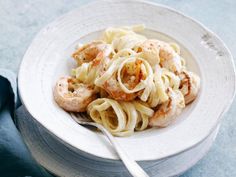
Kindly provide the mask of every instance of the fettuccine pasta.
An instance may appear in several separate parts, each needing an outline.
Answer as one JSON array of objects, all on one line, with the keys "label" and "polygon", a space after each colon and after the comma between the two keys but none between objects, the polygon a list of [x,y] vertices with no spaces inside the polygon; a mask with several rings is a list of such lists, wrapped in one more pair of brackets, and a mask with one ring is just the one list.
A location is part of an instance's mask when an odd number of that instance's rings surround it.
[{"label": "fettuccine pasta", "polygon": [[148,39],[144,35],[138,34],[144,30],[144,25],[138,25],[134,26],[128,26],[117,28],[111,27],[106,29],[103,34],[102,39],[85,44],[80,44],[72,56],[77,63],[77,67],[72,69],[71,76],[60,78],[54,89],[54,97],[59,106],[68,111],[77,112],[86,112],[89,117],[95,122],[101,124],[115,136],[130,136],[136,131],[142,131],[150,127],[165,127],[169,125],[184,108],[186,104],[192,102],[196,97],[200,87],[200,78],[194,73],[187,70],[185,59],[181,55],[181,47],[176,43],[170,43],[154,39]]}]

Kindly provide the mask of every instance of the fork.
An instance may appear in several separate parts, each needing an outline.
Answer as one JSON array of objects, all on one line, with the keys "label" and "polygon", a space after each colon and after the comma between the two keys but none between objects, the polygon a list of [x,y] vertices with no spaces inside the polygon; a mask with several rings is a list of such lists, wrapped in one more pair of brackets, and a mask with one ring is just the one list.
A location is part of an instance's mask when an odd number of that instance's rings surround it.
[{"label": "fork", "polygon": [[78,124],[83,125],[88,125],[96,127],[102,131],[102,132],[108,139],[113,146],[120,158],[123,162],[130,174],[134,177],[149,177],[149,175],[140,167],[136,161],[129,157],[126,153],[121,147],[109,131],[100,124],[93,122],[89,119],[88,119],[86,115],[82,114],[77,114],[77,117],[74,113],[70,113],[71,116]]}]

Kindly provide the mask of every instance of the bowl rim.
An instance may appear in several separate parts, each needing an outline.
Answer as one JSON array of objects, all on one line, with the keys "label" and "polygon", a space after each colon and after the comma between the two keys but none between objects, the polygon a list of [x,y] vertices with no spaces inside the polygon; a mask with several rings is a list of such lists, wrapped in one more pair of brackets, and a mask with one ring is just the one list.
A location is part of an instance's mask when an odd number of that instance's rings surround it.
[{"label": "bowl rim", "polygon": [[[220,41],[220,42],[229,56],[229,61],[231,62],[233,71],[233,80],[234,84],[231,84],[234,86],[232,96],[224,106],[225,106],[220,114],[218,115],[217,120],[215,123],[205,136],[204,138],[199,141],[196,142],[182,150],[178,151],[174,153],[161,158],[157,159],[160,160],[174,156],[189,150],[196,146],[205,140],[215,129],[221,120],[223,116],[229,109],[235,97],[236,91],[236,81],[235,66],[234,62],[233,57],[230,51],[223,41],[213,32],[200,22],[197,20],[187,15],[186,15],[179,11],[175,9],[165,5],[153,2],[138,0],[105,0],[101,0],[100,2],[105,2],[111,3],[116,2],[142,3],[166,9],[181,16],[190,20],[197,25],[202,28],[210,34],[215,38]],[[26,102],[23,95],[22,84],[23,86],[22,79],[22,74],[24,58],[30,49],[30,45],[40,36],[44,29],[45,29],[58,20],[63,18],[72,14],[76,11],[78,11],[81,9],[87,8],[87,6],[93,5],[99,3],[99,2],[100,1],[94,1],[86,4],[78,8],[76,8],[60,16],[42,28],[37,34],[32,41],[25,53],[22,60],[21,59],[20,67],[18,73],[18,80],[19,96],[23,104],[34,119],[38,122],[44,127],[51,133],[62,141],[66,144],[88,155],[89,156],[95,156],[98,158],[103,158],[107,160],[112,160],[110,161],[116,160],[118,160],[114,158],[104,157],[101,155],[96,155],[86,151],[85,149],[78,149],[78,147],[75,147],[69,143],[65,141],[64,141],[62,137],[59,137],[55,134],[47,127],[39,122],[35,117],[33,112],[29,109],[29,107]],[[156,158],[152,159],[143,159],[139,161],[146,161],[157,160]]]}]

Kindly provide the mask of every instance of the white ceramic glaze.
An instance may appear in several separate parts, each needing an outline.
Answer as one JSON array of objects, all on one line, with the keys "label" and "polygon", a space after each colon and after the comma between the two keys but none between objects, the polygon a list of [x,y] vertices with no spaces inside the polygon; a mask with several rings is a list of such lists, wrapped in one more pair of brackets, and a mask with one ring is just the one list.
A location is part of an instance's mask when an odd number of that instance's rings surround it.
[{"label": "white ceramic glaze", "polygon": [[235,75],[234,66],[231,54],[222,41],[214,34],[208,30],[202,25],[190,18],[174,10],[167,7],[145,2],[128,0],[129,1],[97,1],[75,10],[59,18],[47,26],[39,32],[28,49],[21,63],[19,74],[19,88],[21,99],[23,103],[33,117],[53,134],[63,141],[76,148],[96,158],[117,159],[115,152],[101,134],[93,132],[75,123],[66,112],[59,108],[53,99],[52,90],[56,80],[61,76],[69,74],[70,69],[76,65],[70,57],[77,41],[84,42],[92,39],[99,34],[100,31],[110,26],[118,26],[144,23],[147,29],[144,33],[150,37],[159,37],[165,40],[173,40],[180,44],[182,49],[182,55],[186,59],[188,67],[200,75],[201,79],[201,89],[198,98],[190,105],[185,110],[178,118],[176,122],[164,129],[151,129],[146,131],[135,133],[133,136],[125,138],[116,138],[124,149],[136,160],[156,160],[168,157],[184,151],[193,147],[205,139],[215,128],[223,114],[229,107],[233,99],[235,92]]},{"label": "white ceramic glaze", "polygon": [[[77,151],[74,148],[65,146],[66,145],[54,136],[53,136],[41,125],[34,120],[27,112],[23,106],[17,112],[17,116],[19,116],[18,122],[18,126],[21,133],[28,147],[36,161],[49,171],[58,176],[75,177],[102,177],[106,176],[113,177],[131,177],[128,173],[122,162],[117,160],[112,160],[106,161],[100,157],[100,161],[85,157],[83,153]],[[207,138],[196,146],[191,149],[169,158],[163,160],[149,161],[142,161],[138,163],[146,170],[150,177],[165,177],[176,176],[182,173],[191,167],[196,163],[207,153],[213,142],[216,136],[219,129],[219,125]]]}]

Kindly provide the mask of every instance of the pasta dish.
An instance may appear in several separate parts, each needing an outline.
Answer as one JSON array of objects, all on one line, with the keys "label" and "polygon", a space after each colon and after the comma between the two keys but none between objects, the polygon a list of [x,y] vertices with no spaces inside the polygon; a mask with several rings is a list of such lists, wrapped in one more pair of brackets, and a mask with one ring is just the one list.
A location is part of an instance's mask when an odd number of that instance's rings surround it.
[{"label": "pasta dish", "polygon": [[54,98],[58,105],[65,110],[71,112],[85,112],[93,121],[101,124],[115,136],[127,136],[131,135],[136,131],[141,131],[151,127],[165,127],[172,123],[185,107],[195,99],[198,93],[200,86],[200,78],[194,73],[188,70],[184,59],[181,55],[181,51],[179,45],[175,43],[169,43],[156,39],[149,39],[138,33],[145,29],[143,25],[114,28],[107,28],[104,32],[100,40],[93,41],[87,44],[79,44],[72,56],[75,60],[77,64],[76,68],[72,69],[70,76],[61,77],[57,82],[54,88]]}]

